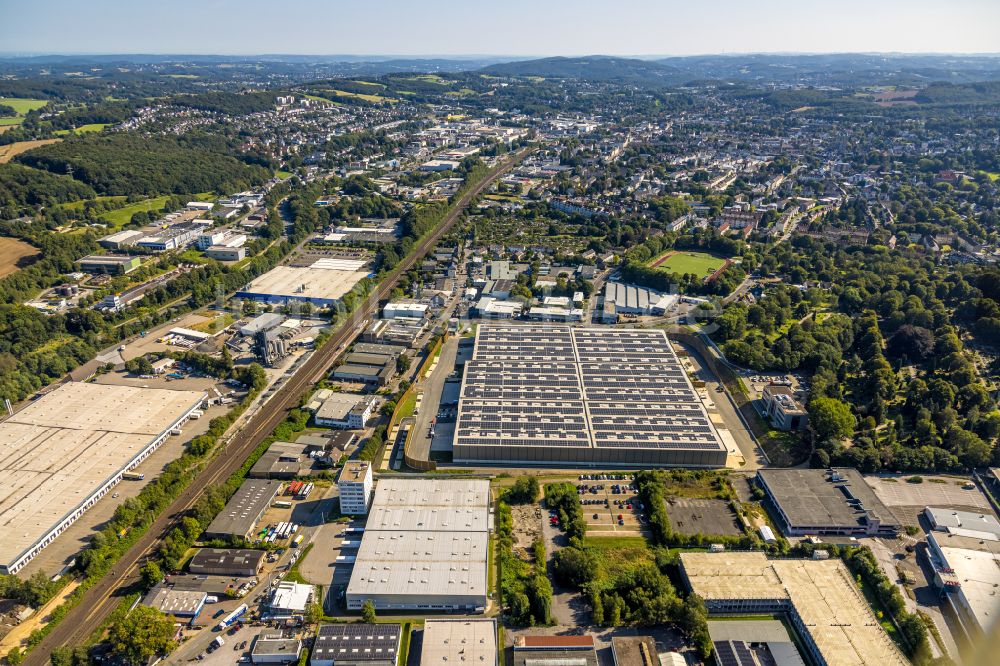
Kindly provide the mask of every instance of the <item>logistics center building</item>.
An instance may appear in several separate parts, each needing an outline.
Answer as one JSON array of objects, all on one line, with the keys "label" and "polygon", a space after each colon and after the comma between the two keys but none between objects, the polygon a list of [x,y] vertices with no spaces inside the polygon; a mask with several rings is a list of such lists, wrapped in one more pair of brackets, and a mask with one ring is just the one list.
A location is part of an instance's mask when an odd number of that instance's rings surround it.
[{"label": "logistics center building", "polygon": [[378,483],[346,594],[347,608],[359,611],[366,600],[372,600],[377,610],[427,610],[483,612],[488,604],[487,562],[492,519],[489,506],[489,480],[407,479],[382,478]]},{"label": "logistics center building", "polygon": [[663,330],[594,328],[542,325],[483,324],[478,329],[472,357],[466,364],[454,440],[455,462],[581,465],[723,467],[728,453]]},{"label": "logistics center building", "polygon": [[0,531],[4,535],[0,547],[0,573],[11,574],[22,568],[120,481],[124,473],[134,468],[151,453],[203,403],[206,395],[200,392],[142,388],[73,382],[61,385],[0,423]]}]

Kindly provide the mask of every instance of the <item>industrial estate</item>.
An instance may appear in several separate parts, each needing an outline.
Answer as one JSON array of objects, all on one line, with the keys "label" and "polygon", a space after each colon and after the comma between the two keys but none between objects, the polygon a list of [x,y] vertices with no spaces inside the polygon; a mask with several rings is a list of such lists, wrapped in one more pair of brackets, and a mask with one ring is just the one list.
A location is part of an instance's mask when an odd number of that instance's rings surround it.
[{"label": "industrial estate", "polygon": [[[989,641],[1000,629],[1000,92],[1000,57],[838,54],[655,58],[454,58],[0,55],[0,655],[8,666],[232,666],[249,663],[306,666],[930,666],[996,663]],[[252,31],[268,11],[250,6],[212,37]],[[343,32],[396,32],[326,20]]]}]

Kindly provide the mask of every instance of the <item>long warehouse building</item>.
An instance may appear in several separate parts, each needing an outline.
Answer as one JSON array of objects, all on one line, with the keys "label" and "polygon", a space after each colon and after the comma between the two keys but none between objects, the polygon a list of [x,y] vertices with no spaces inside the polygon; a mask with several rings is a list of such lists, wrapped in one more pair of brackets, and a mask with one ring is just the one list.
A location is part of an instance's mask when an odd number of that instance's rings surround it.
[{"label": "long warehouse building", "polygon": [[545,325],[482,324],[478,329],[472,357],[465,365],[454,442],[455,462],[574,465],[723,467],[726,462],[727,450],[663,330],[594,328]]},{"label": "long warehouse building", "polygon": [[0,546],[0,573],[11,574],[21,569],[116,485],[127,471],[131,470],[147,457],[204,402],[206,395],[200,392],[142,388],[84,383],[68,383],[60,386],[0,423],[0,528],[4,537]]},{"label": "long warehouse building", "polygon": [[489,481],[484,479],[395,479],[383,478],[378,483],[346,594],[347,609],[360,610],[366,600],[372,600],[377,610],[422,610],[483,612],[488,604],[487,571],[489,536],[492,525],[489,503]]}]

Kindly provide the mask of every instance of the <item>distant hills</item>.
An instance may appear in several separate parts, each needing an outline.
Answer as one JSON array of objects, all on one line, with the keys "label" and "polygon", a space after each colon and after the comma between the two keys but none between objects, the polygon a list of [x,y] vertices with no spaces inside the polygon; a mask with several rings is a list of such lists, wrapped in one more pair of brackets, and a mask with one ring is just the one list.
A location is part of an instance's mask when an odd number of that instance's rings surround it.
[{"label": "distant hills", "polygon": [[331,55],[323,56],[268,54],[245,56],[203,55],[112,54],[108,55],[68,55],[0,56],[0,71],[23,76],[72,74],[89,67],[166,71],[210,77],[224,68],[249,69],[265,63],[271,72],[302,80],[330,77],[378,76],[400,73],[473,73],[509,77],[534,77],[628,83],[641,86],[659,87],[711,82],[741,84],[803,84],[813,86],[889,85],[922,86],[937,82],[962,84],[985,81],[1000,81],[1000,55],[815,54],[811,55],[777,54],[709,55],[649,59],[596,55],[581,57],[549,57],[536,59],[496,56],[432,57]]},{"label": "distant hills", "polygon": [[664,58],[655,60],[601,56],[575,57],[557,57],[492,64],[481,69],[483,73],[501,76],[535,76],[547,78],[568,78],[598,81],[613,81],[653,86],[667,85],[672,86],[711,81],[742,83],[804,83],[812,85],[844,85],[860,81],[884,85],[914,85],[940,81],[958,83],[1000,79],[1000,56],[986,56],[863,54],[830,54],[826,55],[720,55]]}]

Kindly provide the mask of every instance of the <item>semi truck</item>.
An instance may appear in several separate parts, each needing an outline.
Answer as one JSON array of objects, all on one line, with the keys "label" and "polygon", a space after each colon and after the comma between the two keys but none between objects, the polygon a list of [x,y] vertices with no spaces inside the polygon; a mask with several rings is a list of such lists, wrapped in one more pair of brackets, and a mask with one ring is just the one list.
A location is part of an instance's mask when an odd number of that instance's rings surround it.
[{"label": "semi truck", "polygon": [[219,623],[216,628],[221,631],[235,623],[238,620],[248,611],[248,607],[246,604],[242,604],[233,611],[233,612],[226,616]]}]

